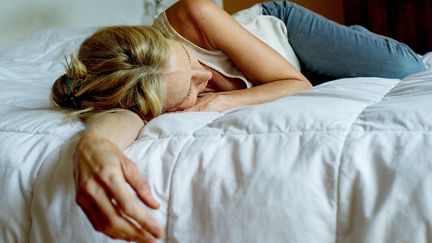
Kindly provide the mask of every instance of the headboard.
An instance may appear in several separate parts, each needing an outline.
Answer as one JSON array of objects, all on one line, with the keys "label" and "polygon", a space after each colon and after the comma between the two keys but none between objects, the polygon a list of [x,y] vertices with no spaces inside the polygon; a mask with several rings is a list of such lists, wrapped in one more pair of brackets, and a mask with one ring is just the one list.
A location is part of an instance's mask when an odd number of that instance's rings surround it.
[{"label": "headboard", "polygon": [[[176,1],[176,0],[92,0],[76,0],[72,1],[68,0],[21,0],[5,1],[1,1],[0,12],[0,47],[19,39],[26,37],[39,30],[50,27],[61,27],[82,28],[94,26],[121,24],[150,24],[153,20],[153,16]],[[157,10],[156,8],[156,2],[162,2]],[[221,6],[222,0],[215,0]]]}]

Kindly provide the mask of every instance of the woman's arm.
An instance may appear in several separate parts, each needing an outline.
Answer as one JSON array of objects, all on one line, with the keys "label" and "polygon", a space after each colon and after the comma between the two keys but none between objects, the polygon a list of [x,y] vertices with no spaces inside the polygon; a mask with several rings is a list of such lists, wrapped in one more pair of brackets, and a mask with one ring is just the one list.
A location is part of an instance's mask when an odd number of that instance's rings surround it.
[{"label": "woman's arm", "polygon": [[129,192],[127,184],[134,190],[141,201],[151,208],[156,209],[160,206],[152,196],[149,186],[139,173],[138,167],[123,154],[123,150],[133,143],[144,124],[140,117],[134,113],[126,110],[115,112],[98,114],[86,121],[87,125],[86,130],[82,133],[74,153],[74,176],[76,187],[76,201],[90,220],[95,229],[115,239],[119,239],[143,242],[154,242],[156,238],[161,238],[163,233],[158,224],[135,199]]},{"label": "woman's arm", "polygon": [[97,114],[86,120],[86,130],[83,132],[82,137],[90,136],[93,134],[101,136],[115,144],[119,147],[119,149],[123,150],[130,146],[136,139],[141,129],[143,128],[144,124],[143,120],[136,114],[130,111],[126,110],[122,110],[120,111],[103,113]]},{"label": "woman's arm", "polygon": [[225,92],[209,93],[206,94],[201,97],[198,97],[198,101],[195,106],[185,110],[186,111],[215,111],[220,112],[237,107],[260,104],[272,101],[298,92],[310,88],[307,82],[289,80],[289,82],[283,80],[275,81],[247,89],[235,90]]},{"label": "woman's arm", "polygon": [[189,110],[222,110],[244,105],[249,105],[263,103],[311,88],[311,83],[283,57],[271,47],[257,38],[240,25],[237,21],[211,1],[207,0],[182,0],[166,11],[171,24],[181,35],[198,45],[209,50],[221,50],[225,52],[237,67],[256,87],[250,89],[224,92],[209,95],[209,97],[204,97],[199,101],[197,105]]}]

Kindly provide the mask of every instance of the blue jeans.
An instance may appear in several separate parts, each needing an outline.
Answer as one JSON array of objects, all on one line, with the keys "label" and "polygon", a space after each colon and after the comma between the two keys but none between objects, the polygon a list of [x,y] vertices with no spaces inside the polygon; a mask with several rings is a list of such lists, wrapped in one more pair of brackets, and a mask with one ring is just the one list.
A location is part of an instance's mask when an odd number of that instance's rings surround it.
[{"label": "blue jeans", "polygon": [[263,14],[273,16],[282,20],[287,28],[289,41],[300,61],[302,71],[314,85],[333,79],[348,77],[369,77],[367,76],[401,79],[409,75],[426,69],[421,59],[408,46],[388,37],[375,34],[358,25],[350,26],[341,25],[289,1],[262,2]]}]

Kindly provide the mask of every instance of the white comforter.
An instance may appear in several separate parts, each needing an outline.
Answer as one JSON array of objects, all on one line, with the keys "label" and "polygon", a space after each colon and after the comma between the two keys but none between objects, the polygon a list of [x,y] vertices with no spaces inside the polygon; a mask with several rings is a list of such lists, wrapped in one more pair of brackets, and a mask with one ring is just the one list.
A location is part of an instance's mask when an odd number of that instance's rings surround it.
[{"label": "white comforter", "polygon": [[[140,166],[142,175],[150,182],[155,196],[161,204],[161,210],[151,212],[166,230],[165,242],[426,242],[432,241],[432,69],[404,79],[358,78],[336,80],[319,86],[310,91],[258,106],[246,107],[222,113],[180,113],[164,115],[150,122],[142,131],[140,138],[125,153]],[[61,29],[51,29],[0,51],[0,242],[108,242],[112,240],[94,230],[74,200],[71,155],[76,136],[84,127],[81,123],[68,123],[63,121],[64,114],[48,110],[50,85],[63,71],[63,56],[69,54],[91,30],[77,32]],[[432,53],[423,58],[432,67]]]}]

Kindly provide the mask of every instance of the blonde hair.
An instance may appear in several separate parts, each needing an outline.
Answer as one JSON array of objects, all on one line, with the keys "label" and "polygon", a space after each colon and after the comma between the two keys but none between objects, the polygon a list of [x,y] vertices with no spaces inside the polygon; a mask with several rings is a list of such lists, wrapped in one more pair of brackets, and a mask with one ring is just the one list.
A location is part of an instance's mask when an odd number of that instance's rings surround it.
[{"label": "blonde hair", "polygon": [[93,114],[119,108],[133,110],[143,119],[149,120],[163,113],[166,94],[162,71],[168,63],[169,57],[169,40],[156,29],[150,26],[112,26],[99,29],[82,43],[79,51],[78,58],[72,56],[66,64],[66,73],[57,79],[52,86],[51,99],[54,109],[70,111],[72,115],[82,118],[87,118]]}]

